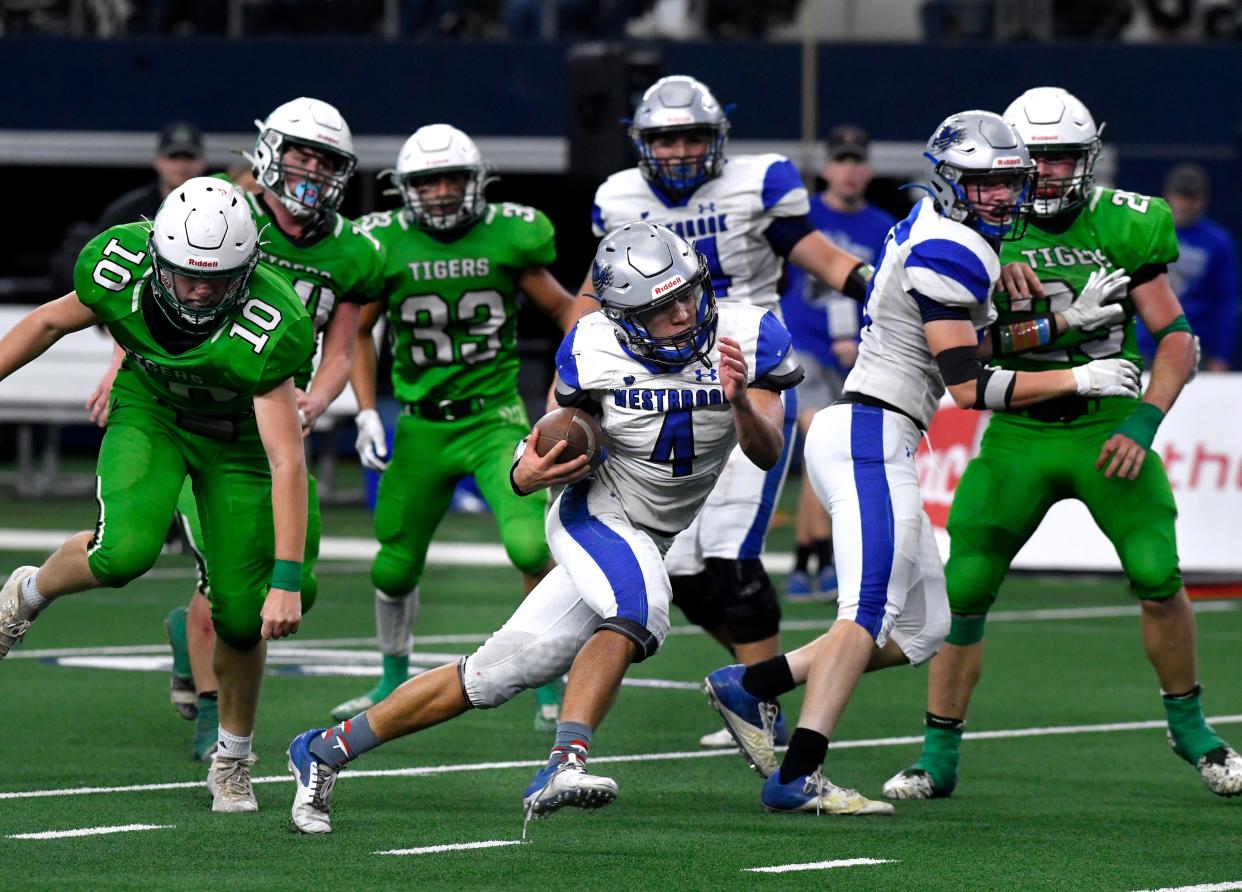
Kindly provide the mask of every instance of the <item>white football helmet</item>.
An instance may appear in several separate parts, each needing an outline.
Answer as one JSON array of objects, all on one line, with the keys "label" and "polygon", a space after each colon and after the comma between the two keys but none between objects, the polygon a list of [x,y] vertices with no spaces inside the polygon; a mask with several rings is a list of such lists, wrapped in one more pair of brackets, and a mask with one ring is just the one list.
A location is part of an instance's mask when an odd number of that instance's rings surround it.
[{"label": "white football helmet", "polygon": [[214,330],[247,296],[249,280],[259,257],[257,228],[243,193],[232,183],[213,177],[199,177],[188,180],[168,195],[155,215],[148,241],[153,272],[152,288],[156,303],[172,325],[185,332],[205,334]]},{"label": "white football helmet", "polygon": [[[427,230],[448,231],[471,224],[482,217],[486,210],[485,187],[496,179],[474,142],[461,130],[446,124],[432,124],[420,128],[409,137],[400,150],[395,169],[382,172],[388,175],[411,215],[415,225]],[[416,186],[420,179],[437,178],[445,174],[460,174],[465,180],[462,194],[442,194],[433,199],[421,199]]]},{"label": "white football helmet", "polygon": [[1005,121],[1016,129],[1036,162],[1040,154],[1057,155],[1075,155],[1077,159],[1073,175],[1066,178],[1050,178],[1040,175],[1033,203],[1034,213],[1040,217],[1051,217],[1074,208],[1089,200],[1094,184],[1094,165],[1100,150],[1100,136],[1104,125],[1097,126],[1085,105],[1073,95],[1060,87],[1039,87],[1028,90],[1010,104],[1003,115]]},{"label": "white football helmet", "polygon": [[[639,156],[639,168],[645,178],[662,186],[670,196],[677,197],[691,193],[703,183],[719,174],[725,161],[724,150],[730,127],[727,116],[707,86],[693,77],[675,75],[661,78],[645,92],[636,110],[628,133]],[[710,133],[710,144],[704,157],[691,156],[657,159],[650,143],[656,135],[705,130]]]},{"label": "white football helmet", "polygon": [[[304,219],[336,211],[343,199],[346,185],[357,166],[350,129],[335,107],[319,100],[302,97],[278,106],[265,121],[255,120],[259,135],[253,155],[244,155],[253,164],[256,181],[279,201],[293,216]],[[304,149],[324,159],[316,170],[289,161],[284,157],[292,149]]]}]

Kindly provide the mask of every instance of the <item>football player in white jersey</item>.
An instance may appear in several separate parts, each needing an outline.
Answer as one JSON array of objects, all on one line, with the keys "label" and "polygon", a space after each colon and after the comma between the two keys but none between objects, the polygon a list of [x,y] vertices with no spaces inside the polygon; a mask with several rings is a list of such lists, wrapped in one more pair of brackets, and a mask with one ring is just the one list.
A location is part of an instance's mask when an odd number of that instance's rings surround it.
[{"label": "football player in white jersey", "polygon": [[310,729],[289,744],[289,765],[297,781],[292,820],[303,833],[330,832],[330,799],[339,768],[380,743],[444,722],[472,708],[492,708],[570,671],[560,721],[548,764],[536,774],[523,795],[526,817],[545,817],[566,806],[595,809],[614,801],[619,790],[613,779],[588,774],[585,765],[593,730],[607,714],[629,665],[655,655],[668,631],[671,588],[663,557],[676,535],[691,524],[736,443],[759,468],[774,467],[784,451],[781,395],[803,377],[788,332],[772,312],[743,304],[715,304],[707,259],[669,228],[638,222],[621,227],[602,240],[595,257],[593,287],[604,312],[582,318],[558,349],[558,402],[599,414],[608,442],[607,458],[590,477],[586,455],[561,463],[562,442],[542,456],[520,444],[511,474],[513,489],[522,495],[566,482],[547,519],[548,541],[557,565],[530,594],[507,623],[470,656],[413,678],[377,705],[329,730]]},{"label": "football player in white jersey", "polygon": [[[695,78],[671,75],[656,82],[642,97],[629,131],[640,158],[637,166],[611,175],[597,190],[591,221],[597,237],[627,221],[642,220],[664,224],[691,241],[706,258],[716,298],[723,304],[743,303],[779,312],[778,282],[784,260],[792,261],[833,288],[862,301],[871,267],[831,244],[807,219],[810,199],[797,170],[789,160],[778,154],[724,156],[730,122],[709,89]],[[797,414],[795,394],[785,394],[784,435],[787,449],[775,467],[763,472],[736,449],[695,523],[679,537],[665,560],[673,583],[673,600],[690,620],[708,630],[742,663],[750,664],[778,654],[779,601],[760,559],[767,530],[785,478]],[[704,746],[732,746],[729,736],[720,731],[703,737]],[[579,300],[578,312],[585,313],[598,306],[588,295]]]},{"label": "football player in white jersey", "polygon": [[[913,455],[947,386],[958,407],[1006,411],[1074,393],[1091,396],[1138,396],[1139,370],[1126,360],[1106,359],[1059,371],[1018,372],[988,368],[980,361],[979,333],[996,318],[991,296],[999,276],[998,241],[1019,236],[1029,205],[1034,167],[1018,133],[994,113],[971,111],[949,117],[928,141],[929,193],[888,235],[866,300],[859,358],[845,383],[843,398],[818,413],[807,434],[807,470],[816,493],[832,516],[840,586],[838,619],[829,632],[804,647],[749,667],[734,665],[713,672],[706,681],[707,694],[750,763],[766,780],[760,800],[767,810],[847,814],[892,814],[892,806],[833,784],[821,773],[831,732],[864,671],[928,661],[944,641],[950,620],[943,570],[931,527],[922,506]],[[806,683],[806,700],[783,763],[778,768],[771,739],[776,697]],[[1119,307],[1101,306],[1096,315],[1117,315]],[[1091,328],[1098,319],[1076,321]]]}]

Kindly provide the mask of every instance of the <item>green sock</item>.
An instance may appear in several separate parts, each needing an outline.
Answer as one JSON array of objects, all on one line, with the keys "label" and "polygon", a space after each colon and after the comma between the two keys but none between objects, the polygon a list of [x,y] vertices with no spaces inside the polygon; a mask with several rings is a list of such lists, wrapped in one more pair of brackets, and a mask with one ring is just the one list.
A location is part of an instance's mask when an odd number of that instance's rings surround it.
[{"label": "green sock", "polygon": [[565,683],[563,679],[559,678],[535,689],[537,706],[541,707],[545,705],[554,705],[558,706],[561,704],[565,688]]},{"label": "green sock", "polygon": [[166,618],[166,628],[169,641],[171,646],[173,659],[173,673],[184,678],[189,678],[192,673],[188,647],[187,628],[188,607],[182,606],[173,609]]},{"label": "green sock", "polygon": [[[926,771],[931,777],[937,794],[948,796],[956,786],[958,774],[957,770],[964,722],[932,716],[929,712],[925,729],[923,749],[920,758],[913,767]],[[950,721],[956,726],[949,726]]]},{"label": "green sock", "polygon": [[409,654],[395,655],[384,654],[382,658],[383,674],[378,689],[383,691],[385,697],[407,680],[409,676]]},{"label": "green sock", "polygon": [[192,752],[195,759],[201,761],[214,745],[218,735],[218,695],[214,692],[198,696],[198,711],[195,730],[192,740]]},{"label": "green sock", "polygon": [[1175,751],[1193,766],[1201,757],[1212,750],[1226,744],[1205,721],[1201,704],[1201,686],[1196,685],[1192,690],[1183,694],[1164,694],[1162,698]]}]

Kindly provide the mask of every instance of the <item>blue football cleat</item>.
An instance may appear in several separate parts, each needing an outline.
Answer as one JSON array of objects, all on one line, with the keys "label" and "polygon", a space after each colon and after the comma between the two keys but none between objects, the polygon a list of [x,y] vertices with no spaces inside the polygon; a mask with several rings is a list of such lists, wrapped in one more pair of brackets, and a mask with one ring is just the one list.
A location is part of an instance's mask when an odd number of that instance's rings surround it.
[{"label": "blue football cleat", "polygon": [[528,820],[546,817],[567,806],[590,810],[598,809],[611,803],[618,797],[619,789],[614,779],[588,774],[584,763],[575,752],[569,752],[561,762],[543,767],[534,777],[523,794],[523,806]]},{"label": "blue football cleat", "polygon": [[746,667],[738,663],[714,671],[705,680],[704,689],[712,706],[716,710],[750,766],[765,779],[776,770],[775,729],[780,709],[775,702],[761,700],[743,689],[741,679]]},{"label": "blue football cleat", "polygon": [[766,810],[777,812],[813,811],[817,814],[848,815],[891,815],[895,812],[891,803],[869,800],[853,789],[838,787],[817,771],[811,774],[798,777],[786,784],[781,784],[779,772],[773,773],[765,782],[761,795],[761,803]]},{"label": "blue football cleat", "polygon": [[292,820],[297,829],[304,833],[331,833],[330,809],[332,793],[339,771],[319,760],[309,749],[310,742],[323,733],[325,729],[310,729],[300,734],[292,740],[287,750],[288,766],[296,780],[296,791],[292,811]]},{"label": "blue football cleat", "polygon": [[792,603],[802,603],[811,601],[814,594],[814,586],[810,574],[804,571],[794,570],[787,576],[785,590],[786,600]]},{"label": "blue football cleat", "polygon": [[831,602],[837,600],[838,594],[838,579],[835,565],[831,564],[820,568],[816,576],[816,601]]}]

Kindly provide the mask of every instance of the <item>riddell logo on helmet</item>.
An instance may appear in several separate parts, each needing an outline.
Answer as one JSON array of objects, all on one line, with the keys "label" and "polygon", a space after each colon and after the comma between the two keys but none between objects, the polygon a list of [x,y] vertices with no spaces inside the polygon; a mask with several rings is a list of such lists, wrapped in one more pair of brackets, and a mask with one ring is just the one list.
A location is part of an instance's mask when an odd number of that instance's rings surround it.
[{"label": "riddell logo on helmet", "polygon": [[1023,166],[1023,159],[1019,156],[1006,156],[995,159],[993,164],[993,168],[1012,167]]},{"label": "riddell logo on helmet", "polygon": [[685,281],[682,276],[678,275],[657,285],[653,289],[653,296],[659,296],[677,287],[682,285]]},{"label": "riddell logo on helmet", "polygon": [[322,141],[334,144],[339,143],[339,138],[330,134],[320,132],[318,138]]},{"label": "riddell logo on helmet", "polygon": [[219,260],[201,260],[194,258],[189,258],[187,261],[187,267],[208,268],[214,268],[219,266]]}]

